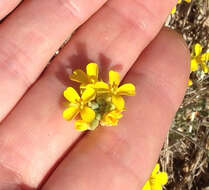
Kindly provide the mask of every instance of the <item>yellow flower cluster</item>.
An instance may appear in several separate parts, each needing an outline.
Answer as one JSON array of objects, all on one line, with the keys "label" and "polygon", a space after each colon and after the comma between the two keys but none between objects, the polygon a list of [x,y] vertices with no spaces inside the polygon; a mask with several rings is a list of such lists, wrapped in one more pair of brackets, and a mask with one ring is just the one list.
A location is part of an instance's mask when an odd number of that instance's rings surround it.
[{"label": "yellow flower cluster", "polygon": [[142,189],[143,190],[163,190],[163,185],[165,185],[166,184],[168,180],[168,176],[166,172],[160,172],[160,165],[158,164],[157,163],[150,177]]},{"label": "yellow flower cluster", "polygon": [[[171,14],[174,14],[176,11],[176,7],[177,9],[176,5],[171,11]],[[192,1],[190,0],[184,0],[185,2],[190,3]],[[183,0],[178,0],[177,4],[180,4],[182,1]]]},{"label": "yellow flower cluster", "polygon": [[[197,43],[193,46],[191,56],[191,61],[190,68],[191,72],[196,71],[201,67],[201,68],[204,73],[208,73],[209,72],[209,68],[207,64],[207,63],[209,60],[209,52],[203,53],[202,52],[202,46],[198,43]],[[191,80],[189,80],[188,85],[191,86],[193,84]]]},{"label": "yellow flower cluster", "polygon": [[109,71],[109,83],[106,83],[99,79],[98,75],[99,71],[98,67],[96,63],[89,63],[86,67],[86,73],[80,69],[75,70],[70,77],[71,80],[80,83],[80,90],[81,97],[74,88],[68,87],[64,92],[64,96],[69,102],[68,107],[63,113],[63,118],[66,120],[71,121],[79,115],[80,116],[75,122],[75,128],[80,131],[91,130],[96,129],[99,125],[106,126],[117,126],[119,119],[123,117],[122,113],[125,109],[125,102],[122,96],[124,95],[131,96],[135,96],[135,87],[133,84],[129,83],[119,86],[120,82],[120,74],[112,70]]}]

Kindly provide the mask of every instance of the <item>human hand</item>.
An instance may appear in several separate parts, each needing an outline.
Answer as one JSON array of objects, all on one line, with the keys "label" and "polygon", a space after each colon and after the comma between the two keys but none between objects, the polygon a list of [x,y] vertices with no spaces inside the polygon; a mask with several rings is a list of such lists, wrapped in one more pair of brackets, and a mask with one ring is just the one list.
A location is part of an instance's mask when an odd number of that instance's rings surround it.
[{"label": "human hand", "polygon": [[[150,174],[156,162],[167,131],[174,115],[183,97],[189,74],[189,54],[183,40],[174,32],[167,29],[161,29],[164,21],[175,3],[175,0],[156,1],[152,0],[143,1],[137,0],[110,0],[101,8],[106,0],[87,0],[83,1],[67,0],[32,0],[23,2],[0,26],[0,120],[0,189],[36,189],[41,186],[42,190],[57,190],[61,189],[80,190],[90,189],[131,190],[140,189]],[[67,75],[76,68],[82,68],[91,61],[100,64],[100,70],[104,78],[110,68],[119,71],[124,80],[135,84],[137,92],[135,97],[129,98],[126,105],[127,109],[117,127],[102,127],[85,135],[73,129],[73,124],[62,119],[63,103],[62,93],[66,87],[71,85]],[[75,29],[88,19],[73,35],[69,42],[51,62],[46,68],[47,64],[56,51]],[[1,16],[5,15],[18,0],[11,0],[14,4],[2,0],[0,7]],[[93,17],[89,18],[97,9],[98,11]]]}]

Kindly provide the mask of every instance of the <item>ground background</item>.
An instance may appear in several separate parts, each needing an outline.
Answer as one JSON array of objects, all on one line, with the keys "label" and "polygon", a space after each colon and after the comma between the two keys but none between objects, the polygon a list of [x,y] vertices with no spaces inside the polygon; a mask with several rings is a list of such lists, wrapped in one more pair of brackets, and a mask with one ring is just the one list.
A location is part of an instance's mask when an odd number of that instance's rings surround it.
[{"label": "ground background", "polygon": [[[170,190],[209,190],[209,74],[204,74],[200,69],[199,71],[191,73],[190,77],[193,82],[192,86],[188,87],[184,100],[177,113],[171,127],[170,131],[160,155],[160,162],[163,170],[167,172],[169,176],[169,181],[165,189]],[[190,3],[187,3],[182,0],[181,4],[177,5],[177,10],[175,14],[169,16],[165,24],[167,26],[178,31],[178,32],[182,34],[188,45],[191,50],[193,44],[200,43],[204,48],[203,52],[209,50],[209,0],[194,0]]]}]

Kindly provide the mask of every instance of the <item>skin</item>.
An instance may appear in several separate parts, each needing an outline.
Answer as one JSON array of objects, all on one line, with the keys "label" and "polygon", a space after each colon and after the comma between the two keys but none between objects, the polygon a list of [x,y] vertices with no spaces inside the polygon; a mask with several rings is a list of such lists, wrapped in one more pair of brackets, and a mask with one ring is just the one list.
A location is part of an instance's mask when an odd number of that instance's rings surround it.
[{"label": "skin", "polygon": [[[40,0],[32,1],[22,2],[4,21],[0,26],[0,114],[0,190],[7,189],[37,189],[50,190],[69,189],[73,190],[100,189],[124,190],[129,189],[140,189],[150,174],[158,158],[163,142],[176,111],[183,98],[189,75],[189,53],[185,44],[181,37],[173,31],[162,27],[164,21],[170,10],[175,4],[175,0],[148,1],[132,0],[123,1],[119,0],[88,0],[84,1],[66,0]],[[108,128],[102,127],[93,132],[81,133],[73,129],[73,122],[67,122],[63,120],[61,114],[64,109],[62,93],[66,86],[75,86],[68,80],[68,76],[74,68],[83,68],[91,61],[99,64],[102,77],[107,79],[107,70],[112,69],[119,71],[124,82],[133,82],[137,88],[136,96],[125,99],[127,110],[117,127]],[[1,18],[9,13],[11,6],[15,7],[19,1],[13,1],[13,5],[5,1],[0,7],[4,12]],[[71,34],[72,36],[66,45],[54,59],[50,60],[56,51]]]}]

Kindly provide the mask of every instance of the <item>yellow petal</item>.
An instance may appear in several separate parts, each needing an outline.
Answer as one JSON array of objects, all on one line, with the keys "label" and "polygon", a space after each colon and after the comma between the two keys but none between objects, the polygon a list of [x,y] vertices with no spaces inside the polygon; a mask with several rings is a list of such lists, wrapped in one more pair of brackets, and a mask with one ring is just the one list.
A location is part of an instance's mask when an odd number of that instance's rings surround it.
[{"label": "yellow petal", "polygon": [[76,70],[70,75],[70,79],[73,81],[81,83],[87,83],[88,82],[88,78],[86,74],[86,73],[79,69],[77,70]]},{"label": "yellow petal", "polygon": [[176,7],[177,6],[173,7],[170,13],[170,14],[174,14],[176,11]]},{"label": "yellow petal", "polygon": [[78,103],[76,102],[80,101],[80,97],[74,88],[70,87],[68,87],[64,92],[64,97],[69,101],[73,103]]},{"label": "yellow petal", "polygon": [[199,56],[201,54],[202,50],[202,46],[198,43],[194,45],[194,52],[196,56]]},{"label": "yellow petal", "polygon": [[178,0],[177,3],[180,4],[182,0]]},{"label": "yellow petal", "polygon": [[97,91],[99,93],[105,93],[109,92],[109,85],[107,83],[100,81],[101,82],[97,82],[94,87]]},{"label": "yellow petal", "polygon": [[101,123],[104,127],[105,125],[108,126],[116,126],[118,124],[118,120],[123,116],[120,111],[112,110],[114,111],[108,112],[110,113],[105,113],[103,116],[102,121],[101,119]]},{"label": "yellow petal", "polygon": [[188,86],[194,85],[193,84],[192,79],[191,81],[189,78],[188,82]]},{"label": "yellow petal", "polygon": [[117,92],[119,96],[120,95],[134,96],[136,92],[135,91],[135,86],[133,84],[129,83],[122,85],[118,88]]},{"label": "yellow petal", "polygon": [[150,184],[149,180],[148,180],[143,187],[142,190],[152,190]]},{"label": "yellow petal", "polygon": [[97,80],[98,76],[98,67],[96,63],[89,63],[86,68],[86,71],[88,76],[92,76],[96,78]]},{"label": "yellow petal", "polygon": [[160,183],[156,182],[152,183],[151,181],[151,190],[163,190],[163,189]]},{"label": "yellow petal", "polygon": [[91,83],[87,84],[89,83],[84,83],[80,85],[80,89],[83,90],[86,88],[94,88],[94,84]]},{"label": "yellow petal", "polygon": [[117,119],[123,118],[121,117],[123,116],[121,112],[117,110],[114,110],[110,112],[110,115],[113,115],[111,116]]},{"label": "yellow petal", "polygon": [[93,121],[95,118],[95,113],[92,109],[87,106],[85,106],[81,111],[81,116],[82,120],[83,120],[89,123]]},{"label": "yellow petal", "polygon": [[192,59],[191,62],[190,68],[191,72],[194,71],[198,70],[198,63],[196,59]]},{"label": "yellow petal", "polygon": [[202,62],[201,65],[202,69],[204,73],[208,73],[209,71],[208,65],[204,62]]},{"label": "yellow petal", "polygon": [[118,86],[120,82],[120,74],[117,72],[110,70],[109,73],[109,81],[110,85],[116,84],[114,85]]},{"label": "yellow petal", "polygon": [[124,100],[121,96],[117,96],[113,95],[112,98],[112,102],[119,111],[120,109],[120,111],[124,109],[125,105],[125,101]]},{"label": "yellow petal", "polygon": [[81,97],[84,102],[88,102],[94,99],[96,94],[95,90],[93,88],[89,87],[87,87],[84,91]]},{"label": "yellow petal", "polygon": [[82,120],[78,120],[76,121],[75,122],[75,129],[79,131],[84,131],[89,129],[89,124],[86,122]]},{"label": "yellow petal", "polygon": [[155,167],[152,172],[152,175],[154,175],[158,173],[160,169],[160,165],[157,163],[155,166]]},{"label": "yellow petal", "polygon": [[190,0],[185,0],[185,2],[190,3],[192,1]]},{"label": "yellow petal", "polygon": [[63,118],[66,120],[70,120],[74,119],[79,112],[79,107],[77,106],[70,106],[70,107],[65,110],[64,110],[63,114]]},{"label": "yellow petal", "polygon": [[207,52],[201,55],[201,61],[207,61],[205,62],[209,61],[209,52]]},{"label": "yellow petal", "polygon": [[166,172],[161,172],[157,174],[156,179],[161,185],[165,185],[168,181],[168,176]]},{"label": "yellow petal", "polygon": [[104,89],[108,90],[109,89],[109,85],[107,83],[101,81],[99,82],[98,82],[95,84],[95,88],[98,89]]}]

